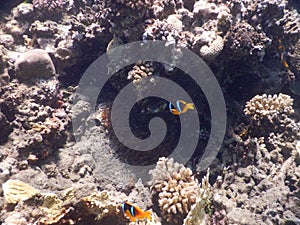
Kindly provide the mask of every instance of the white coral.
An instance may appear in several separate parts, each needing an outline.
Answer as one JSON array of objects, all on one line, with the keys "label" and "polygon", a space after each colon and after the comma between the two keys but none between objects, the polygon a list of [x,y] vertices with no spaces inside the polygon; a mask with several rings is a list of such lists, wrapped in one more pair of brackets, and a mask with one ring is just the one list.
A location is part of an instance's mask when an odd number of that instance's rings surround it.
[{"label": "white coral", "polygon": [[222,37],[218,35],[217,35],[215,39],[210,43],[207,45],[203,45],[200,49],[200,56],[204,58],[204,59],[211,60],[217,57],[223,49],[224,45],[224,41]]},{"label": "white coral", "polygon": [[265,94],[261,95],[257,95],[247,102],[244,111],[245,114],[250,116],[252,119],[256,120],[260,120],[264,118],[271,119],[271,117],[281,114],[289,115],[294,113],[293,104],[293,99],[288,95],[280,93],[279,95],[276,94],[272,96],[273,95],[268,95],[268,96]]},{"label": "white coral", "polygon": [[163,157],[158,160],[156,168],[150,171],[150,173],[152,176],[151,186],[153,191],[158,194],[158,202],[163,218],[170,222],[175,223],[173,224],[181,223],[183,219],[187,214],[191,208],[191,207],[196,201],[197,195],[198,197],[200,187],[196,179],[193,177],[192,172],[189,168],[184,167],[184,165],[174,162],[173,158],[168,159]]}]

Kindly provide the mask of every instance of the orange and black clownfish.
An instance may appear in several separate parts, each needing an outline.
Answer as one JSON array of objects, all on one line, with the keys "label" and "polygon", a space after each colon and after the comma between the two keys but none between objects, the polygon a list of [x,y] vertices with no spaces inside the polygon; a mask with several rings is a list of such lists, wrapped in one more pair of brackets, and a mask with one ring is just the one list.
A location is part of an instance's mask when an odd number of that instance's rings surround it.
[{"label": "orange and black clownfish", "polygon": [[[175,115],[179,115],[184,113],[188,110],[191,109],[191,110],[195,109],[194,104],[192,103],[188,103],[182,100],[178,100],[177,102],[176,100],[176,104],[177,110],[176,108],[172,108],[172,104],[173,103],[169,102],[169,109],[171,113]],[[184,105],[183,109],[181,111],[180,103]]]},{"label": "orange and black clownfish", "polygon": [[151,211],[144,211],[138,207],[133,205],[132,204],[128,202],[124,202],[123,204],[122,202],[122,210],[125,215],[129,217],[129,218],[132,222],[136,222],[138,220],[148,219],[151,220]]}]

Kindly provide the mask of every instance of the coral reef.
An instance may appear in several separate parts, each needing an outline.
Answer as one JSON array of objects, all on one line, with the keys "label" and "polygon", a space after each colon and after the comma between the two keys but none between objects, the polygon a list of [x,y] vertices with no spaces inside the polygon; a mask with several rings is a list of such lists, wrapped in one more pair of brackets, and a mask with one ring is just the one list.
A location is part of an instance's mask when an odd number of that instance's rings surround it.
[{"label": "coral reef", "polygon": [[13,129],[9,122],[4,114],[0,111],[0,126],[4,129],[1,129],[0,134],[0,144],[5,143],[7,140],[9,135],[12,131]]},{"label": "coral reef", "polygon": [[154,69],[151,62],[146,62],[144,63],[140,62],[133,66],[132,70],[128,72],[128,77],[126,78],[133,81],[133,83],[137,84],[141,82],[142,78],[146,77],[151,76],[153,75]]},{"label": "coral reef", "polygon": [[245,21],[241,21],[234,26],[229,31],[226,36],[226,45],[232,52],[235,57],[239,58],[247,56],[250,57],[256,57],[260,61],[262,61],[264,57],[266,47],[271,44],[271,39],[266,36],[263,32],[257,30]]},{"label": "coral reef", "polygon": [[[3,184],[4,197],[6,202],[12,204],[17,204],[16,209],[21,209],[24,207],[29,207],[34,211],[30,214],[34,217],[35,222],[46,225],[63,223],[63,221],[76,211],[81,212],[68,221],[78,222],[82,217],[86,217],[87,219],[92,216],[97,223],[110,224],[104,221],[114,220],[119,224],[124,224],[124,218],[120,209],[121,202],[125,200],[126,195],[122,193],[110,193],[106,191],[91,193],[93,194],[85,195],[80,192],[78,188],[69,188],[62,191],[59,195],[49,192],[42,192],[23,182],[18,180],[9,180]],[[18,219],[15,214],[7,217],[4,224],[14,221],[14,224]],[[35,205],[30,202],[30,198],[34,201],[40,201],[39,205]],[[29,222],[24,217],[24,221],[19,222],[19,224],[25,224]]]},{"label": "coral reef", "polygon": [[299,75],[300,73],[300,38],[296,43],[291,53],[290,52],[288,59],[289,57],[290,66],[291,70],[293,70],[295,74]]},{"label": "coral reef", "polygon": [[117,3],[124,5],[127,7],[131,8],[135,10],[147,9],[148,8],[152,5],[153,5],[153,0],[116,0]]},{"label": "coral reef", "polygon": [[[214,188],[214,195],[212,201],[224,206],[226,211],[229,224],[255,224],[259,221],[265,224],[269,223],[276,224],[285,221],[292,221],[297,224],[297,212],[294,208],[298,201],[294,194],[300,189],[294,186],[299,181],[296,181],[299,168],[295,163],[295,147],[286,145],[276,150],[269,152],[265,145],[258,143],[258,149],[255,155],[254,163],[247,166],[238,168],[234,171],[230,171],[226,172],[225,176],[215,183]],[[289,197],[289,188],[294,190]],[[274,159],[275,151],[277,156]],[[279,169],[281,172],[277,172]],[[276,213],[280,211],[282,213]]]},{"label": "coral reef", "polygon": [[245,114],[250,116],[252,119],[256,121],[266,119],[270,121],[272,121],[273,116],[274,117],[278,117],[281,115],[279,114],[284,114],[288,116],[294,113],[293,104],[293,99],[289,96],[285,94],[280,93],[279,95],[272,95],[274,96],[264,94],[262,95],[257,95],[247,102],[244,111]]},{"label": "coral reef", "polygon": [[204,59],[211,60],[216,58],[220,53],[223,49],[224,45],[224,41],[222,37],[218,36],[217,37],[217,38],[207,45],[203,45],[200,49],[200,53],[199,51],[200,56],[204,58]]},{"label": "coral reef", "polygon": [[[216,224],[298,224],[300,220],[299,201],[300,160],[299,89],[300,41],[299,2],[283,0],[116,0],[80,0],[76,1],[54,0],[34,0],[25,2],[15,1],[4,3],[1,9],[0,42],[0,164],[0,221],[3,225],[61,224],[83,224],[120,225],[131,224],[123,214],[120,205],[124,201],[129,201],[144,209],[151,209],[153,220],[137,221],[139,225]],[[200,141],[194,156],[188,164],[196,173],[171,159],[160,158],[151,174],[150,188],[124,166],[124,160],[116,158],[123,149],[111,135],[112,125],[110,119],[113,99],[126,84],[134,81],[137,95],[144,90],[143,77],[162,76],[182,84],[190,96],[202,103],[197,109],[201,124],[199,131]],[[210,135],[209,111],[203,102],[204,98],[189,81],[189,76],[171,65],[163,65],[158,62],[138,62],[120,70],[108,81],[95,106],[89,103],[86,96],[72,96],[84,72],[96,58],[117,46],[135,41],[143,41],[162,40],[168,45],[188,48],[203,59],[214,73],[224,93],[228,115],[227,131],[224,143],[217,157],[210,166],[210,180],[208,174],[198,183],[203,174],[197,166],[198,160]],[[138,105],[139,110],[132,110],[139,126],[153,116],[170,114],[166,103],[157,104],[154,99]],[[171,140],[157,150],[161,153],[171,153],[177,129],[170,127]],[[130,156],[133,161],[144,162],[147,157],[154,162],[156,152],[151,152],[145,158],[135,153]],[[82,119],[80,127],[72,133],[71,117],[75,121]],[[120,59],[109,58],[111,67],[117,65]],[[72,107],[72,97],[80,100]],[[174,53],[177,60],[180,55],[179,51]],[[177,118],[172,118],[171,123],[175,124]]]},{"label": "coral reef", "polygon": [[8,84],[10,79],[10,77],[8,72],[9,64],[9,60],[6,54],[6,50],[4,46],[0,45],[0,84],[3,85]]},{"label": "coral reef", "polygon": [[155,168],[149,172],[152,176],[151,184],[151,188],[158,196],[158,204],[160,208],[162,216],[166,221],[175,224],[181,224],[183,220],[190,210],[193,204],[195,203],[198,196],[200,187],[196,179],[192,176],[192,172],[189,168],[185,168],[183,165],[176,162],[172,158],[168,159],[163,157],[159,159]]},{"label": "coral reef", "polygon": [[42,11],[51,12],[58,12],[62,10],[65,3],[63,0],[32,0],[32,3],[34,7],[35,8]]},{"label": "coral reef", "polygon": [[206,219],[207,215],[205,211],[207,207],[211,206],[210,205],[210,201],[212,197],[212,189],[210,184],[209,183],[209,169],[207,173],[207,174],[202,180],[200,189],[198,189],[199,192],[195,203],[191,208],[191,209],[188,214],[184,220],[183,224],[186,225],[198,225],[205,224],[207,223]]}]

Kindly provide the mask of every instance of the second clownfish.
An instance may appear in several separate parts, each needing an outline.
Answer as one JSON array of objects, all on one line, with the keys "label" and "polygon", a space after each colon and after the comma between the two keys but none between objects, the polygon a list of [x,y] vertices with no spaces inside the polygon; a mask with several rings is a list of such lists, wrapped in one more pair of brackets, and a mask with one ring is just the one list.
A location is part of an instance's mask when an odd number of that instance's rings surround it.
[{"label": "second clownfish", "polygon": [[[175,115],[179,115],[184,113],[188,110],[191,109],[191,110],[195,109],[194,104],[192,103],[188,103],[182,100],[178,100],[177,102],[176,100],[176,107],[178,108],[172,108],[172,104],[173,103],[169,102],[169,109],[171,113]],[[184,105],[183,109],[181,109],[180,104],[180,103]]]},{"label": "second clownfish", "polygon": [[124,214],[128,217],[129,217],[130,221],[135,222],[138,220],[148,219],[151,220],[151,211],[144,211],[138,207],[133,205],[132,204],[128,202],[124,202],[123,204],[122,202],[122,210]]}]

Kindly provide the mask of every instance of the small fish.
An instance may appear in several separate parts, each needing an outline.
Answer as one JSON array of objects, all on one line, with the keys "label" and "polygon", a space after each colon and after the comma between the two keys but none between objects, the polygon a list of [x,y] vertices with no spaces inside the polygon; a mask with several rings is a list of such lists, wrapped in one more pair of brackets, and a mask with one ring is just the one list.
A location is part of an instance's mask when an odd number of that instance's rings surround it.
[{"label": "small fish", "polygon": [[280,59],[282,64],[285,68],[289,68],[289,66],[286,60],[287,49],[286,48],[283,44],[281,39],[279,39],[278,42],[278,49],[280,53]]},{"label": "small fish", "polygon": [[151,211],[144,211],[138,207],[133,205],[132,204],[128,202],[124,202],[123,204],[122,202],[122,210],[125,215],[129,217],[129,218],[132,222],[136,222],[138,220],[148,219],[151,220]]},{"label": "small fish", "polygon": [[[175,115],[179,115],[186,112],[187,110],[191,109],[191,110],[195,109],[195,108],[193,103],[188,103],[182,100],[178,100],[177,102],[176,100],[176,105],[177,109],[172,108],[172,104],[173,103],[169,102],[169,109],[171,113]],[[181,109],[180,104],[180,103],[184,105],[183,109]]]}]

